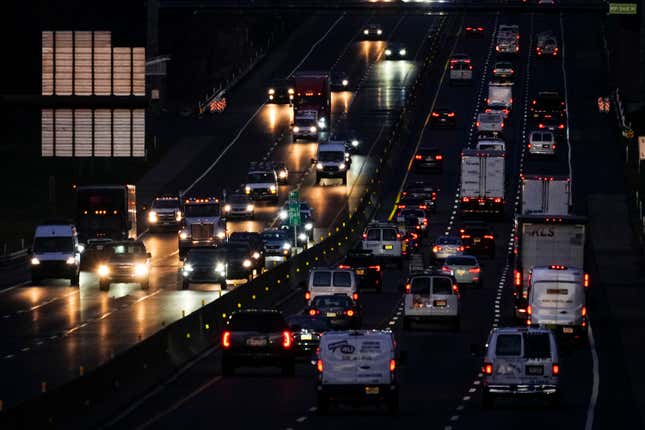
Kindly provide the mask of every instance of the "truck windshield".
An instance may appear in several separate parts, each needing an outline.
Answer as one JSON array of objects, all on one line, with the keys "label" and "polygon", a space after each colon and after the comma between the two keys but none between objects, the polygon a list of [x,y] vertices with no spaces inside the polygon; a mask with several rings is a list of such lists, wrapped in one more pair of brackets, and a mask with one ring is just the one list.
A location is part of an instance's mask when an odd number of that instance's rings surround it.
[{"label": "truck windshield", "polygon": [[177,199],[157,199],[153,201],[153,203],[152,207],[156,209],[172,209],[177,208],[179,207],[179,203]]},{"label": "truck windshield", "polygon": [[218,217],[220,214],[220,207],[218,203],[210,203],[208,204],[202,204],[186,205],[184,209],[185,209],[185,217]]},{"label": "truck windshield", "polygon": [[72,237],[67,236],[65,237],[39,237],[35,238],[33,246],[34,253],[62,252],[74,252],[74,242]]},{"label": "truck windshield", "polygon": [[337,161],[344,160],[344,152],[328,151],[321,151],[323,152],[319,152],[319,156],[318,157],[319,161]]}]

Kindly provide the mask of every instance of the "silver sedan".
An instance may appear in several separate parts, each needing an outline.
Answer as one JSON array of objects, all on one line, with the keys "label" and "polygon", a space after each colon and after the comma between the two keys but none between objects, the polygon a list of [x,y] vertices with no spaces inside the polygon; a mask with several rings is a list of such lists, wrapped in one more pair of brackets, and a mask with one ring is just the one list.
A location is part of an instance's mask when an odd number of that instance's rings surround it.
[{"label": "silver sedan", "polygon": [[435,242],[432,248],[433,255],[435,259],[439,260],[443,260],[450,256],[459,255],[463,254],[464,248],[463,244],[460,238],[453,236],[440,236]]},{"label": "silver sedan", "polygon": [[476,257],[468,255],[461,255],[459,256],[454,256],[448,257],[445,261],[442,269],[451,273],[460,285],[467,284],[474,285],[478,287],[482,287],[481,271],[481,267]]}]

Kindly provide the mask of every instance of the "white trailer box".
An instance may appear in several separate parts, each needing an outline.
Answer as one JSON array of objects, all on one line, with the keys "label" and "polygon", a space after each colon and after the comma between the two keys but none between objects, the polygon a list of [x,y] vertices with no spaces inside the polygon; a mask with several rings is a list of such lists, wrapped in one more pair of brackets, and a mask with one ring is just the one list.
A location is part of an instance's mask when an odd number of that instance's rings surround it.
[{"label": "white trailer box", "polygon": [[499,215],[503,214],[505,190],[505,155],[504,151],[466,149],[462,152],[461,163],[461,176],[460,207],[463,214],[490,214]]},{"label": "white trailer box", "polygon": [[565,176],[522,175],[522,214],[569,215],[570,183],[570,178]]}]

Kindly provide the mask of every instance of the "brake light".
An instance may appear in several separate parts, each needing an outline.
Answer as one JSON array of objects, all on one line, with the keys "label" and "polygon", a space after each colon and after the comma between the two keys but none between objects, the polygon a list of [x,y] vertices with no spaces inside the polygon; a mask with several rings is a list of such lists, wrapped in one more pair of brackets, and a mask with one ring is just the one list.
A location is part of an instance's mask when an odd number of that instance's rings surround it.
[{"label": "brake light", "polygon": [[346,310],[345,313],[347,316],[352,317],[354,316],[354,311],[350,309],[348,310]]},{"label": "brake light", "polygon": [[357,294],[356,292],[352,294],[352,299],[356,301],[356,299],[357,301],[359,297],[358,292]]},{"label": "brake light", "polygon": [[432,249],[434,253],[441,251],[442,249],[442,247],[438,246],[434,246]]},{"label": "brake light", "polygon": [[389,368],[390,372],[394,372],[396,369],[396,361],[395,359],[391,359],[389,363]]},{"label": "brake light", "polygon": [[478,127],[480,126],[480,122],[478,120],[476,123],[477,128]]},{"label": "brake light", "polygon": [[427,206],[425,205],[419,205],[419,209],[427,209]]},{"label": "brake light", "polygon": [[400,209],[405,209],[406,207],[406,205],[403,205],[399,204],[398,207]]},{"label": "brake light", "polygon": [[340,270],[341,269],[348,269],[352,268],[348,265],[342,265],[342,264],[338,266]]},{"label": "brake light", "polygon": [[484,235],[484,239],[492,239],[490,240],[494,239],[494,236],[493,235]]},{"label": "brake light", "polygon": [[581,310],[581,316],[585,317],[587,315],[587,311],[586,306],[583,306]]},{"label": "brake light", "polygon": [[474,268],[469,269],[469,273],[480,273],[481,269],[478,267]]},{"label": "brake light", "polygon": [[309,315],[312,316],[314,316],[320,313],[320,311],[315,309],[310,309],[309,311]]},{"label": "brake light", "polygon": [[583,284],[585,288],[588,288],[590,284],[590,278],[588,273],[585,273],[584,276],[584,284]]},{"label": "brake light", "polygon": [[472,237],[470,235],[462,234],[461,237],[463,239],[467,239]]},{"label": "brake light", "polygon": [[469,202],[470,198],[469,200],[469,197],[463,197],[463,202]]},{"label": "brake light", "polygon": [[310,300],[311,298],[311,294],[308,290],[306,293],[305,291],[305,300]]},{"label": "brake light", "polygon": [[365,233],[362,234],[362,239],[365,240],[367,239],[367,234]]},{"label": "brake light", "polygon": [[439,117],[440,115],[438,113],[434,112],[432,112],[432,116],[435,117]]},{"label": "brake light", "polygon": [[286,349],[292,348],[291,347],[293,343],[293,340],[291,332],[287,331],[282,332],[283,342],[282,346]]},{"label": "brake light", "polygon": [[528,145],[529,150],[531,148],[532,146],[532,145],[530,142]]},{"label": "brake light", "polygon": [[487,375],[492,375],[493,371],[493,365],[489,363],[485,363],[482,369],[483,373]]},{"label": "brake light", "polygon": [[450,272],[453,271],[449,268],[451,267],[445,266],[443,266],[441,270],[445,272]]},{"label": "brake light", "polygon": [[454,117],[455,115],[455,113],[453,112],[451,112],[446,115],[449,117]]},{"label": "brake light", "polygon": [[500,198],[494,198],[494,202],[497,203],[501,203],[502,199]]},{"label": "brake light", "polygon": [[401,239],[401,234],[399,233],[397,233],[397,240]]},{"label": "brake light", "polygon": [[443,156],[442,158],[442,155],[438,154],[440,155],[436,155],[435,158],[437,160],[442,160]]},{"label": "brake light", "polygon": [[549,268],[551,270],[567,270],[567,267],[563,265],[550,265]]},{"label": "brake light", "polygon": [[556,148],[556,144],[552,144],[552,149],[555,150]]},{"label": "brake light", "polygon": [[230,348],[231,344],[230,340],[231,334],[231,332],[229,331],[224,331],[222,334],[222,347],[226,349]]},{"label": "brake light", "polygon": [[559,370],[560,372],[559,365],[555,363],[553,364],[552,365],[552,375],[555,376],[559,375]]},{"label": "brake light", "polygon": [[406,283],[405,286],[405,291],[406,293],[410,293],[411,291],[411,285],[410,283]]},{"label": "brake light", "polygon": [[317,360],[316,366],[317,370],[319,373],[323,373],[324,367],[323,361],[319,359],[320,360]]},{"label": "brake light", "polygon": [[515,270],[514,273],[514,277],[515,285],[517,286],[521,286],[521,280],[522,282],[521,274],[519,271]]},{"label": "brake light", "polygon": [[538,123],[538,128],[540,128],[541,129],[545,127],[544,124],[540,123],[539,125]]},{"label": "brake light", "polygon": [[376,270],[374,271],[380,272],[381,268],[380,265],[373,265],[375,266],[370,266],[367,268],[371,269]]},{"label": "brake light", "polygon": [[459,295],[459,291],[458,284],[454,284],[452,287],[453,292],[457,295]]},{"label": "brake light", "polygon": [[464,246],[460,246],[459,248],[458,246],[458,251],[463,252],[464,250]]},{"label": "brake light", "polygon": [[528,305],[527,308],[527,313],[528,315],[532,315],[532,305]]},{"label": "brake light", "polygon": [[560,129],[564,129],[565,127],[565,125],[563,124],[561,124],[557,127]]},{"label": "brake light", "polygon": [[423,158],[421,155],[417,154],[416,156],[415,154],[415,159],[418,160],[422,160]]}]

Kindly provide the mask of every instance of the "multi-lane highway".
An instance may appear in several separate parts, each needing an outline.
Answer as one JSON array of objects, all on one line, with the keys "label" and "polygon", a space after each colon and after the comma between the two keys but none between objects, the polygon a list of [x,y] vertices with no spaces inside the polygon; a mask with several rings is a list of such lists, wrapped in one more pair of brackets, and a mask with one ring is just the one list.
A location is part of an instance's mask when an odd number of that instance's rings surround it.
[{"label": "multi-lane highway", "polygon": [[[500,401],[494,410],[481,408],[481,357],[471,354],[471,344],[483,344],[491,328],[514,324],[512,289],[513,216],[519,211],[521,173],[534,171],[571,176],[574,212],[585,216],[595,174],[587,165],[604,166],[602,144],[594,133],[610,138],[611,133],[598,125],[594,102],[602,77],[591,76],[582,64],[602,63],[599,37],[582,38],[583,29],[600,28],[599,16],[526,15],[452,16],[445,19],[438,53],[424,79],[424,93],[406,125],[410,138],[401,141],[387,164],[385,188],[379,198],[377,219],[387,220],[404,184],[421,180],[440,189],[436,215],[431,216],[420,259],[429,264],[431,243],[439,236],[454,233],[462,221],[458,210],[461,151],[476,144],[475,115],[483,110],[495,55],[495,31],[499,24],[518,24],[521,34],[519,55],[513,60],[517,76],[513,86],[513,107],[503,133],[507,139],[505,218],[490,222],[496,241],[495,258],[482,260],[483,289],[462,288],[462,327],[456,332],[433,326],[404,330],[402,326],[402,285],[408,269],[384,271],[384,291],[380,294],[364,293],[361,298],[364,328],[392,329],[408,360],[400,369],[401,412],[394,418],[367,408],[341,408],[324,417],[316,414],[315,369],[308,363],[299,363],[292,378],[264,369],[245,369],[234,376],[221,376],[221,351],[216,346],[176,377],[107,420],[105,428],[209,428],[215,425],[236,428],[389,428],[394,426],[442,428],[608,428],[617,410],[631,429],[643,427],[627,375],[607,375],[624,364],[623,350],[605,325],[593,337],[594,313],[605,314],[609,305],[593,284],[590,305],[590,338],[579,346],[563,345],[561,360],[561,405],[555,409],[534,401]],[[208,195],[241,189],[249,161],[264,160],[285,161],[291,173],[289,185],[280,188],[281,205],[261,207],[254,221],[229,223],[230,230],[260,230],[272,224],[290,189],[297,188],[314,209],[317,238],[321,237],[358,202],[375,170],[373,157],[400,111],[420,68],[417,61],[427,37],[444,19],[437,16],[330,16],[316,18],[306,31],[301,29],[238,89],[240,98],[233,98],[227,115],[199,125],[199,132],[190,131],[177,148],[142,180],[138,187],[144,202],[156,194],[189,190],[191,195]],[[93,274],[82,273],[80,289],[60,285],[32,286],[15,285],[0,291],[0,325],[5,341],[0,348],[0,378],[7,382],[0,391],[6,407],[37,394],[43,388],[59,384],[105,361],[173,321],[222,295],[220,288],[208,285],[177,291],[178,255],[176,235],[147,233],[142,236],[153,257],[151,289],[144,292],[131,285],[114,285],[109,293],[100,293]],[[292,142],[288,132],[291,116],[288,106],[264,104],[264,82],[268,76],[287,76],[298,70],[341,70],[356,84],[354,92],[337,92],[332,95],[332,124],[346,120],[370,149],[353,158],[348,185],[315,186],[310,160],[316,156],[316,143]],[[556,90],[565,97],[569,118],[567,134],[558,142],[555,158],[531,158],[526,148],[528,132],[534,127],[528,116],[530,100],[542,90]],[[388,42],[361,41],[359,31],[366,22],[380,22],[388,41],[405,42],[411,55],[404,61],[386,61],[383,57]],[[442,174],[419,174],[409,168],[417,148],[439,147],[445,164]],[[447,77],[447,60],[455,53],[468,53],[474,66],[472,85],[451,86]],[[544,59],[534,56],[535,34],[552,30],[561,44],[561,56]],[[457,129],[435,129],[428,120],[436,107],[448,107],[456,113]],[[286,314],[301,313],[305,305],[299,292],[278,306]],[[467,25],[483,26],[485,35],[473,38],[462,30]],[[11,281],[26,281],[24,267],[2,276]],[[606,168],[620,169],[620,162],[611,159]],[[593,149],[582,146],[587,138],[594,143]]]}]

